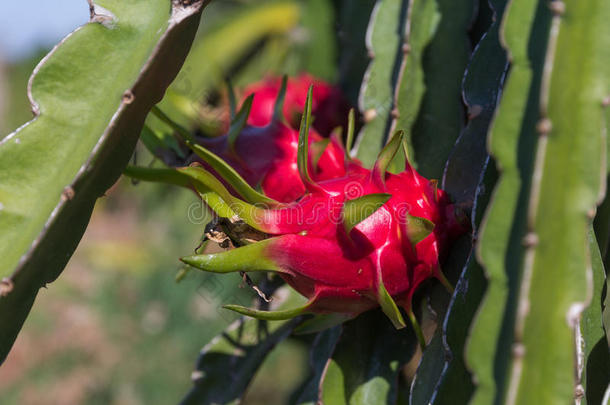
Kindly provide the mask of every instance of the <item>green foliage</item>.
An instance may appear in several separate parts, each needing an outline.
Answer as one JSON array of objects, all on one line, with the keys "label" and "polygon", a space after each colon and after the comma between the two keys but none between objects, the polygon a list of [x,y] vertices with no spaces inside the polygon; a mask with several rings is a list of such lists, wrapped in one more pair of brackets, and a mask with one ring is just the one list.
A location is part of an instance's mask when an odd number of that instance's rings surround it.
[{"label": "green foliage", "polygon": [[[462,85],[464,100],[469,111],[467,124],[462,131],[445,167],[442,188],[448,192],[462,208],[469,212],[474,234],[477,235],[483,210],[496,177],[490,167],[486,147],[486,135],[494,113],[498,96],[507,67],[505,53],[500,44],[498,32],[504,1],[494,1],[491,15],[481,14],[477,20],[488,29],[478,44],[471,58]],[[442,404],[447,402],[466,403],[474,391],[474,383],[464,360],[464,347],[468,338],[464,331],[471,323],[487,284],[483,271],[475,259],[471,243],[463,241],[456,245],[443,270],[450,277],[459,276],[454,295],[447,309],[438,316],[444,315],[443,327],[437,330],[430,345],[425,352],[411,391],[411,403],[435,403]]]},{"label": "green foliage", "polygon": [[[593,28],[585,29],[587,6],[566,23],[542,3],[496,0],[481,6],[469,38],[477,2],[379,0],[371,14],[367,37],[370,60],[360,92],[360,109],[365,121],[357,140],[357,157],[370,166],[382,148],[375,174],[400,170],[405,163],[394,156],[400,146],[406,147],[410,163],[427,177],[443,177],[443,187],[471,218],[476,244],[463,237],[445,261],[442,272],[457,285],[451,300],[439,285],[427,290],[434,315],[423,305],[422,316],[434,319],[424,338],[428,342],[408,395],[396,380],[398,370],[412,358],[417,338],[412,328],[400,331],[379,326],[373,312],[333,327],[344,319],[317,319],[310,331],[326,327],[312,343],[312,374],[295,395],[294,403],[356,404],[361,403],[395,403],[409,397],[410,404],[567,403],[582,382],[587,401],[598,404],[608,382],[608,351],[602,326],[601,289],[605,281],[595,242],[587,233],[606,171],[603,105],[607,83],[603,81],[604,36],[591,40],[581,59],[597,55],[584,69],[573,55],[575,38],[593,34]],[[399,326],[404,326],[403,318],[379,280],[381,308]],[[606,250],[607,210],[600,210],[596,227]],[[587,259],[593,254],[593,295],[587,295]],[[557,83],[567,83],[572,76],[579,76],[579,83],[562,92]],[[585,350],[580,352],[573,338],[581,329]],[[573,112],[568,107],[568,100],[589,100]],[[345,2],[338,15],[354,15],[350,2]],[[573,359],[580,355],[585,368],[578,368]],[[389,139],[389,134],[397,129],[406,134]],[[581,132],[590,135],[576,139],[567,135]],[[358,222],[358,215],[347,222],[350,229]],[[583,313],[584,305],[590,298],[592,306]],[[477,46],[470,52],[471,39]]]},{"label": "green foliage", "polygon": [[308,378],[295,394],[293,403],[297,405],[317,405],[319,402],[320,388],[320,384],[327,368],[328,360],[332,355],[341,336],[342,332],[342,327],[337,326],[327,329],[319,333],[311,345],[310,362],[311,370],[311,374]]},{"label": "green foliage", "polygon": [[[571,403],[574,390],[575,351],[580,356],[580,342],[574,342],[574,334],[579,325],[583,309],[582,302],[587,302],[590,289],[591,269],[588,232],[606,173],[606,143],[601,104],[610,89],[610,52],[610,29],[601,16],[609,16],[610,5],[602,1],[583,3],[572,1],[565,1],[566,15],[559,9],[554,10],[550,28],[540,93],[540,113],[537,131],[540,135],[534,167],[528,215],[529,235],[536,235],[536,243],[526,244],[526,250],[515,330],[517,342],[526,350],[522,359],[515,357],[512,362],[513,371],[510,383],[518,403]],[[551,361],[544,352],[552,352],[554,357]],[[571,345],[575,348],[566,350]]]},{"label": "green foliage", "polygon": [[284,34],[295,28],[299,20],[300,12],[299,5],[292,0],[282,2],[264,2],[239,8],[222,24],[215,24],[192,49],[184,63],[184,67],[175,81],[170,87],[170,91],[179,93],[188,97],[192,100],[197,100],[203,98],[217,86],[227,76],[227,72],[253,47],[261,40],[267,36],[276,36]]},{"label": "green foliage", "polygon": [[610,383],[610,355],[606,338],[606,333],[602,319],[602,294],[606,277],[598,243],[592,229],[588,235],[588,246],[590,250],[590,254],[592,277],[592,296],[590,296],[589,306],[582,312],[582,319],[579,326],[583,341],[582,358],[585,363],[581,371],[581,381],[585,390],[584,402],[590,404],[601,404],[606,390]]},{"label": "green foliage", "polygon": [[359,108],[364,115],[365,123],[358,136],[357,151],[357,156],[366,166],[371,166],[375,160],[377,153],[388,139],[389,125],[394,104],[394,94],[399,82],[399,75],[395,74],[396,67],[401,64],[403,56],[402,49],[405,38],[405,28],[407,20],[407,2],[399,0],[378,1],[371,15],[371,19],[367,33],[367,46],[372,59],[366,72],[360,93]]},{"label": "green foliage", "polygon": [[373,403],[382,404],[390,404],[395,403],[397,395],[397,379],[401,368],[409,359],[415,350],[416,344],[412,331],[405,329],[397,331],[385,317],[379,315],[376,310],[362,315],[359,319],[346,323],[332,355],[328,360],[323,381],[320,382],[320,399],[326,404],[364,405]]},{"label": "green foliage", "polygon": [[[608,13],[607,7],[601,3],[584,5],[574,2],[561,3],[553,15],[546,5],[514,1],[508,5],[502,29],[512,65],[491,135],[491,151],[497,161],[501,175],[488,211],[479,244],[479,255],[489,277],[489,287],[468,344],[468,361],[479,384],[472,403],[571,403],[580,377],[575,361],[580,347],[574,338],[583,307],[578,303],[587,301],[589,258],[587,235],[591,211],[595,206],[605,169],[600,173],[605,152],[600,104],[609,88],[602,78],[608,76],[602,67],[608,36],[590,15]],[[587,50],[574,44],[584,37],[591,38]],[[566,6],[566,16],[561,15],[560,6]],[[576,84],[570,75],[579,77]],[[591,61],[582,66],[584,58]]]},{"label": "green foliage", "polygon": [[[441,17],[436,0],[414,1],[408,11],[408,18],[409,30],[406,44],[408,48],[401,62],[400,83],[395,95],[397,114],[392,123],[392,129],[405,130],[408,148],[408,155],[412,161],[414,157],[413,144],[413,125],[417,118],[422,100],[426,91],[424,67],[424,54],[428,45],[434,36]],[[397,163],[397,171],[401,170],[403,165]]]},{"label": "green foliage", "polygon": [[[207,115],[202,107],[223,105],[225,77],[240,86],[269,73],[296,73],[303,69],[329,80],[336,80],[354,103],[358,98],[361,121],[356,125],[350,116],[348,133],[359,127],[355,154],[383,182],[385,172],[403,170],[406,158],[426,177],[439,179],[460,213],[470,218],[473,233],[458,240],[441,264],[446,283],[431,282],[418,291],[407,314],[414,324],[409,326],[381,280],[375,280],[380,308],[356,317],[308,314],[300,296],[281,288],[270,303],[261,297],[252,308],[231,303],[226,308],[271,322],[241,318],[203,348],[193,375],[193,387],[184,404],[238,404],[270,351],[287,338],[310,347],[310,372],[289,400],[293,404],[357,405],[362,404],[600,404],[610,380],[610,352],[605,326],[610,325],[604,266],[608,261],[610,198],[603,199],[609,170],[607,133],[610,120],[610,3],[605,0],[463,0],[291,1],[249,2],[225,9],[227,18],[205,30],[161,104],[155,118],[150,117],[141,138],[151,151],[170,151],[183,161],[188,147],[227,180],[228,187],[203,168],[127,168],[128,176],[193,188],[220,217],[234,217],[237,207],[243,220],[260,231],[258,203],[282,207],[247,185],[237,172],[194,142],[191,128],[212,134],[229,121]],[[107,0],[108,8],[121,17],[116,24],[134,23],[134,30],[118,33],[101,25],[88,26],[67,41],[44,63],[34,81],[34,95],[43,112],[35,121],[2,142],[0,154],[0,197],[3,204],[0,225],[18,225],[0,236],[0,259],[11,271],[53,215],[35,252],[52,266],[39,273],[41,259],[22,262],[24,292],[19,292],[19,277],[13,278],[21,310],[10,314],[6,298],[0,299],[0,315],[19,325],[40,285],[55,278],[81,234],[93,203],[125,165],[146,112],[161,94],[150,90],[144,104],[134,111],[142,92],[116,116],[131,124],[118,130],[109,124],[125,88],[142,80],[138,72],[159,41],[167,47],[194,32],[192,24],[174,37],[160,37],[167,26],[167,8],[138,14],[139,0],[129,7]],[[189,265],[214,272],[283,271],[264,252],[264,241],[225,252],[199,252],[181,259]],[[87,34],[107,45],[118,41],[114,76],[92,91],[86,85],[90,73],[105,66],[81,43]],[[389,194],[373,194],[345,202],[342,215],[348,233],[387,201]],[[312,104],[310,91],[302,118],[297,163],[306,186],[315,187],[307,163]],[[407,238],[417,242],[435,230],[420,218],[409,217]],[[232,107],[231,141],[244,125],[252,99],[246,100],[238,113],[230,96]],[[174,49],[173,69],[160,78],[163,90],[177,69],[187,48]],[[80,70],[68,80],[58,81],[72,57]],[[271,294],[282,281],[275,275],[258,280]],[[77,224],[78,237],[66,238],[65,226]],[[310,145],[319,158],[329,140]],[[60,131],[73,136],[42,138]],[[101,145],[90,154],[103,132]],[[418,340],[426,348],[419,355]]]},{"label": "green foliage", "polygon": [[[478,248],[479,259],[485,269],[489,282],[487,291],[471,335],[467,357],[479,384],[472,403],[489,403],[507,388],[503,378],[494,381],[495,368],[505,375],[512,337],[499,340],[504,315],[508,324],[514,316],[513,309],[505,316],[507,302],[514,304],[518,288],[518,273],[514,270],[510,272],[505,268],[508,257],[511,267],[518,268],[523,258],[522,238],[525,232],[525,207],[531,172],[535,134],[535,109],[538,103],[537,93],[533,90],[531,98],[523,88],[539,85],[540,70],[533,74],[530,65],[540,66],[540,40],[531,46],[537,46],[536,63],[528,62],[528,45],[529,33],[517,28],[517,20],[532,23],[536,7],[531,6],[527,15],[520,15],[512,22],[516,36],[507,37],[511,62],[510,78],[504,89],[501,105],[509,105],[513,108],[502,109],[497,113],[490,139],[490,150],[496,160],[501,176],[494,190],[494,201],[487,210]],[[511,29],[509,18],[514,9],[507,9],[502,29],[506,32]],[[530,143],[523,148],[523,153],[519,154],[519,140],[520,136]],[[496,364],[494,357],[497,349],[500,361]],[[506,325],[506,333],[512,333],[511,326]],[[532,85],[532,75],[537,81]],[[507,346],[496,349],[498,344]],[[543,31],[541,22],[537,22]]]},{"label": "green foliage", "polygon": [[[234,404],[239,403],[241,397],[245,392],[250,382],[268,354],[276,345],[288,336],[300,319],[296,318],[288,321],[275,322],[267,324],[252,318],[240,318],[228,327],[225,332],[215,338],[203,348],[192,376],[194,386],[183,400],[181,404]],[[279,309],[293,305],[289,296],[283,302],[275,303]]]},{"label": "green foliage", "polygon": [[372,10],[377,0],[342,0],[341,5],[337,14],[337,32],[339,47],[339,83],[351,104],[357,106],[362,81],[369,62],[365,41],[367,29],[367,25],[370,19]]},{"label": "green foliage", "polygon": [[411,139],[413,154],[412,158],[419,172],[427,178],[440,178],[447,160],[464,123],[464,118],[461,89],[462,79],[472,51],[468,36],[468,30],[472,22],[477,7],[475,0],[437,0],[437,8],[440,18],[433,38],[425,49],[422,62],[426,92],[421,103]]},{"label": "green foliage", "polygon": [[178,12],[160,0],[153,5],[144,1],[123,2],[108,0],[98,2],[103,9],[95,7],[92,22],[69,36],[39,64],[30,81],[30,99],[37,118],[4,139],[0,145],[0,196],[2,207],[0,214],[0,276],[5,277],[0,302],[0,316],[3,326],[0,333],[0,359],[4,359],[33,302],[39,288],[54,280],[61,272],[82,236],[95,202],[118,178],[132,153],[145,116],[177,73],[189,49],[197,27],[203,3],[199,2]]}]

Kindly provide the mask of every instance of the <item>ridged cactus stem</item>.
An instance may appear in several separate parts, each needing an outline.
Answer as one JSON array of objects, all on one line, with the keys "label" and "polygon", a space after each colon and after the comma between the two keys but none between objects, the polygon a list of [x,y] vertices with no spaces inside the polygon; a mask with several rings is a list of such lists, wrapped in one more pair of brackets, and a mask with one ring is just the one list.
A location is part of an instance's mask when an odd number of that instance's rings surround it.
[{"label": "ridged cactus stem", "polygon": [[407,54],[405,45],[406,37],[405,33],[408,26],[407,1],[399,0],[378,0],[373,10],[367,31],[366,42],[371,60],[364,77],[359,97],[359,106],[364,115],[365,124],[360,131],[356,144],[357,157],[366,165],[370,165],[374,162],[377,152],[389,138],[392,119],[392,115],[397,113],[395,102],[395,94],[400,85],[400,79],[402,75],[398,73],[402,68],[404,59]]},{"label": "ridged cactus stem", "polygon": [[529,296],[531,291],[531,286],[536,249],[539,242],[536,230],[536,221],[540,200],[541,185],[549,134],[552,128],[552,123],[548,115],[548,107],[551,76],[555,57],[560,20],[560,15],[556,14],[552,18],[545,60],[542,73],[539,104],[540,114],[536,129],[539,135],[533,171],[528,212],[528,231],[524,240],[525,250],[524,264],[516,314],[512,364],[512,372],[510,378],[507,400],[507,404],[511,405],[516,404],[519,391],[519,386],[523,371],[525,350],[523,339],[526,332],[526,321],[530,308]]},{"label": "ridged cactus stem", "polygon": [[[605,23],[596,16],[604,2],[553,1],[549,4],[552,16],[541,80],[539,114],[536,130],[539,135],[531,186],[528,210],[527,233],[524,238],[525,255],[515,323],[512,366],[506,404],[547,403],[567,404],[580,401],[584,394],[581,381],[583,358],[580,334],[580,320],[591,296],[592,281],[588,237],[588,230],[603,189],[601,185],[605,177],[605,156],[606,148],[602,119],[600,84],[609,85],[602,72],[608,61],[603,61],[604,36],[599,31]],[[583,65],[575,55],[578,51],[588,55],[598,55],[599,59]],[[545,355],[544,337],[553,339],[554,356]],[[582,38],[587,38],[587,44],[583,50]]]}]

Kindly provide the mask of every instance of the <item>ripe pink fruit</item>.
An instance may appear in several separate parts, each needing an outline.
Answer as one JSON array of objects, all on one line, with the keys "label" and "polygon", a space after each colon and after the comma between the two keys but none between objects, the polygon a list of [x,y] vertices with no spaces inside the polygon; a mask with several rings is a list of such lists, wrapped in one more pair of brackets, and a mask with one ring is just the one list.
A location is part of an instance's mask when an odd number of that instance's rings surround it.
[{"label": "ripe pink fruit", "polygon": [[[226,308],[263,319],[286,319],[302,313],[355,315],[379,305],[397,327],[406,326],[398,306],[403,306],[415,324],[411,306],[412,296],[424,280],[436,278],[447,284],[439,265],[454,239],[468,230],[457,218],[448,196],[433,182],[421,176],[407,163],[404,172],[393,174],[386,170],[403,143],[403,134],[400,130],[381,152],[373,168],[368,169],[346,157],[340,143],[331,139],[323,153],[315,153],[319,135],[309,130],[312,106],[311,89],[307,98],[298,139],[293,130],[274,119],[267,127],[234,126],[226,136],[207,146],[224,157],[243,177],[207,149],[189,142],[190,147],[216,174],[200,167],[188,167],[176,169],[131,169],[128,174],[139,179],[169,182],[193,188],[216,214],[234,221],[238,219],[262,233],[253,238],[251,230],[239,223],[237,232],[245,232],[244,237],[232,233],[243,246],[220,253],[182,257],[185,263],[202,270],[221,273],[245,271],[275,271],[291,286],[308,300],[306,305],[290,310],[271,312],[230,305]],[[243,107],[234,120],[245,125],[248,110]],[[248,185],[261,182],[266,195],[260,194]],[[285,198],[285,204],[268,198],[275,193]],[[353,128],[353,118],[347,131],[350,140]],[[287,196],[298,189],[301,197]]]},{"label": "ripe pink fruit", "polygon": [[294,310],[275,312],[259,311],[236,306],[228,306],[234,311],[267,319],[282,319],[300,313],[340,313],[353,316],[379,305],[397,326],[405,326],[396,304],[410,311],[412,295],[424,280],[435,277],[444,281],[439,262],[456,236],[467,230],[456,218],[453,206],[445,193],[437,188],[436,183],[421,176],[407,164],[405,171],[399,174],[386,173],[386,168],[402,144],[402,134],[395,136],[381,154],[374,168],[370,170],[358,165],[350,165],[343,176],[320,181],[312,180],[311,169],[306,148],[308,128],[307,123],[302,126],[296,164],[307,193],[297,201],[265,209],[252,206],[231,197],[227,202],[233,211],[252,226],[273,236],[268,239],[222,253],[187,257],[181,260],[195,267],[212,272],[253,271],[275,271],[290,285],[309,300],[305,306]]},{"label": "ripe pink fruit", "polygon": [[[283,111],[283,116],[292,128],[298,128],[302,111],[305,105],[308,89],[312,84],[315,88],[312,100],[312,113],[316,118],[312,126],[323,136],[329,136],[332,130],[338,126],[345,126],[349,106],[340,89],[315,78],[308,74],[302,74],[296,78],[288,80]],[[267,126],[271,121],[273,116],[275,101],[281,86],[281,78],[275,77],[270,77],[265,80],[248,86],[244,91],[245,96],[255,95],[250,115],[247,123],[254,126]]]},{"label": "ripe pink fruit", "polygon": [[[352,170],[343,177],[320,182],[300,200],[282,208],[261,211],[256,218],[259,229],[275,237],[228,252],[184,259],[187,263],[205,270],[222,272],[228,269],[235,271],[277,271],[287,283],[310,300],[305,311],[317,313],[339,312],[355,315],[378,305],[382,288],[398,303],[409,309],[413,293],[422,282],[432,277],[441,278],[439,259],[446,251],[453,239],[466,229],[456,221],[448,196],[410,167],[400,174],[384,174],[385,183],[372,172],[366,169]],[[346,201],[360,201],[357,210],[363,211],[377,207],[371,198],[379,198],[378,207],[372,214],[351,228],[346,226],[344,215]]]},{"label": "ripe pink fruit", "polygon": [[[386,187],[381,186],[374,181],[369,171],[351,173],[344,177],[319,183],[320,188],[311,192],[287,211],[276,218],[266,218],[270,230],[281,237],[269,239],[261,254],[273,263],[287,283],[312,301],[311,310],[315,312],[346,312],[355,314],[377,305],[379,283],[383,282],[389,294],[402,304],[408,306],[413,293],[419,284],[426,279],[439,275],[439,252],[446,248],[452,236],[460,229],[452,215],[452,208],[445,194],[420,176],[411,168],[398,175],[386,174]],[[349,194],[362,191],[364,197],[379,193],[388,193],[392,196],[371,215],[348,231],[341,220],[343,208]],[[434,224],[434,230],[422,240],[415,244],[408,236],[411,231],[408,215],[424,218]],[[290,223],[297,213],[304,213],[303,222],[295,226]]]}]

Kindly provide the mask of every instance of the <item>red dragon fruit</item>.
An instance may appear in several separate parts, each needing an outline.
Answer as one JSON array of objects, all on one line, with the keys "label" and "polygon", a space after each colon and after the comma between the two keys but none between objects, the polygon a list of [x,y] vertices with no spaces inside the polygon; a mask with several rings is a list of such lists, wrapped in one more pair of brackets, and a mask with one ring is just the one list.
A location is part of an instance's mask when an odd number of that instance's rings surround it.
[{"label": "red dragon fruit", "polygon": [[[327,137],[336,126],[345,126],[347,114],[349,107],[345,98],[339,88],[317,79],[308,74],[302,74],[297,77],[288,81],[283,109],[283,116],[292,128],[298,128],[301,114],[306,102],[308,88],[313,85],[315,89],[312,100],[312,112],[315,117],[313,127],[321,134]],[[246,96],[254,94],[254,99],[251,113],[248,118],[248,124],[255,126],[266,126],[271,122],[274,112],[275,101],[282,85],[282,79],[277,77],[270,77],[262,81],[252,84],[243,91]]]},{"label": "red dragon fruit", "polygon": [[[295,110],[300,102],[301,92],[293,89],[300,89],[304,82],[311,81],[309,76],[302,76],[293,86],[292,95],[284,80],[283,85],[262,87],[261,93],[249,96],[244,102],[241,110],[236,116],[228,133],[222,136],[210,138],[202,138],[199,143],[223,159],[232,167],[253,187],[260,187],[266,196],[281,202],[291,202],[304,195],[305,189],[297,169],[297,151],[299,132],[282,122],[281,111]],[[310,170],[314,180],[320,181],[345,175],[345,151],[338,137],[323,138],[314,130],[310,130],[309,137],[310,149]],[[330,86],[324,86],[320,90],[325,97],[319,97],[325,103],[331,90]],[[270,98],[269,92],[273,92],[273,99]],[[266,126],[257,126],[264,122]],[[260,96],[259,103],[255,100]],[[288,97],[294,98],[289,102]]]},{"label": "red dragon fruit", "polygon": [[346,159],[343,174],[322,180],[313,179],[310,147],[311,89],[305,107],[298,139],[298,147],[293,162],[305,191],[302,197],[287,203],[278,202],[252,189],[236,171],[211,152],[199,145],[189,145],[215,171],[216,175],[201,167],[188,167],[173,169],[129,168],[126,173],[137,179],[168,182],[193,188],[219,217],[238,220],[263,233],[263,240],[251,239],[245,245],[220,253],[189,256],[180,259],[193,267],[216,273],[267,271],[278,273],[285,281],[308,300],[305,306],[283,311],[264,311],[232,305],[225,306],[240,313],[264,319],[286,319],[302,313],[325,314],[339,314],[345,317],[353,317],[366,310],[379,306],[398,328],[406,325],[398,306],[403,306],[415,325],[411,302],[414,293],[424,280],[435,278],[447,284],[440,267],[440,262],[455,238],[468,229],[458,220],[448,196],[433,182],[421,176],[407,163],[404,171],[398,174],[389,173],[386,169],[403,143],[401,130],[395,134],[380,154],[373,168],[368,169]]},{"label": "red dragon fruit", "polygon": [[204,198],[211,189],[220,196],[220,201],[205,200],[212,209],[235,214],[249,225],[272,237],[222,253],[184,257],[183,262],[200,269],[220,273],[243,271],[275,271],[290,285],[309,300],[305,306],[293,310],[272,312],[233,306],[226,307],[241,313],[265,319],[283,319],[303,313],[339,313],[353,316],[379,305],[398,328],[405,324],[397,305],[401,305],[411,315],[411,299],[418,286],[427,279],[436,278],[444,281],[439,262],[453,239],[467,230],[457,220],[448,196],[432,182],[421,176],[407,164],[405,171],[396,175],[385,171],[402,143],[402,132],[395,135],[380,155],[372,171],[357,165],[350,165],[343,176],[320,181],[312,180],[307,138],[312,104],[307,101],[301,127],[296,164],[307,193],[297,201],[262,208],[233,196],[204,169],[191,167],[177,170],[191,180]]}]

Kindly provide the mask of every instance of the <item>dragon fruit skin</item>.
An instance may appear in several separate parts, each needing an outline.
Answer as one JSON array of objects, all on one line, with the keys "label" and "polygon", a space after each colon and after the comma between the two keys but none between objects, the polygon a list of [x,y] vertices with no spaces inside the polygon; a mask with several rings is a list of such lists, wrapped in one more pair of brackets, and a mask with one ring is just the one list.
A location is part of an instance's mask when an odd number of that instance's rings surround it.
[{"label": "dragon fruit skin", "polygon": [[[386,173],[381,181],[372,170],[353,165],[345,176],[316,183],[300,200],[276,209],[268,209],[257,219],[260,229],[272,235],[270,239],[222,253],[182,259],[187,263],[208,271],[276,271],[291,287],[310,300],[305,311],[313,313],[341,313],[353,316],[379,305],[381,287],[399,304],[409,311],[413,294],[422,282],[433,277],[442,278],[439,261],[446,253],[452,241],[467,230],[455,218],[453,207],[445,193],[410,167],[400,174]],[[343,206],[350,198],[390,192],[392,196],[369,216],[347,232],[342,219]],[[435,226],[430,233],[415,244],[409,238],[409,220],[413,217],[423,218]]]},{"label": "dragon fruit skin", "polygon": [[[313,127],[324,136],[329,136],[332,130],[339,126],[345,126],[349,106],[340,89],[315,78],[308,74],[302,74],[288,81],[283,109],[283,116],[292,128],[298,128],[301,114],[306,101],[308,88],[312,85],[315,87],[312,100],[312,113],[316,117]],[[251,113],[248,119],[248,124],[255,126],[267,126],[272,120],[276,98],[281,86],[281,78],[275,77],[270,77],[262,81],[252,84],[244,89],[244,98],[251,94],[255,94]]]},{"label": "dragon fruit skin", "polygon": [[[307,200],[298,202],[291,210],[308,213],[303,216],[304,224],[299,227],[282,223],[295,216],[280,215],[273,227],[276,232],[284,230],[279,237],[272,238],[262,253],[280,269],[282,277],[297,291],[311,300],[313,304],[310,308],[313,312],[344,312],[355,314],[377,306],[378,280],[382,280],[388,292],[399,303],[408,308],[413,294],[419,285],[428,278],[440,276],[439,257],[443,256],[453,239],[465,230],[453,216],[453,208],[446,195],[412,169],[397,175],[386,174],[384,189],[371,180],[371,173],[363,169],[342,178],[318,183],[322,190],[313,191]],[[389,192],[393,195],[387,202],[347,234],[341,221],[341,209],[347,196],[356,186],[365,194]],[[435,224],[433,232],[413,246],[407,235],[407,214],[426,219]],[[310,209],[324,206],[316,212]],[[320,220],[315,218],[320,214]]]}]

